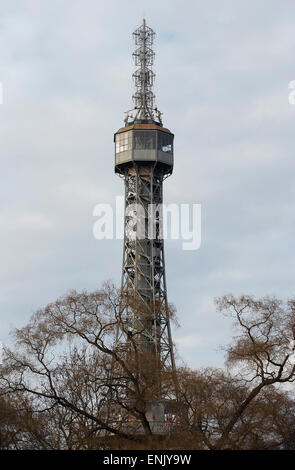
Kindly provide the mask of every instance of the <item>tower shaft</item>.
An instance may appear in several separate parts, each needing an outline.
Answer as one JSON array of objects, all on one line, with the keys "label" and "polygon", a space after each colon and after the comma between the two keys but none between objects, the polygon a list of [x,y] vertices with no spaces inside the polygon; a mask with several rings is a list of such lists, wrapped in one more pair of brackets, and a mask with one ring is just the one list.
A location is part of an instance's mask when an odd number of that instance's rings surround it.
[{"label": "tower shaft", "polygon": [[131,313],[128,326],[129,331],[140,345],[143,351],[154,352],[162,366],[175,368],[171,333],[169,309],[167,299],[164,250],[164,242],[162,238],[161,213],[163,198],[163,182],[165,175],[165,170],[154,163],[136,163],[131,167],[127,167],[124,172],[125,190],[125,230],[122,273],[122,291],[134,294],[137,298],[142,310]]}]

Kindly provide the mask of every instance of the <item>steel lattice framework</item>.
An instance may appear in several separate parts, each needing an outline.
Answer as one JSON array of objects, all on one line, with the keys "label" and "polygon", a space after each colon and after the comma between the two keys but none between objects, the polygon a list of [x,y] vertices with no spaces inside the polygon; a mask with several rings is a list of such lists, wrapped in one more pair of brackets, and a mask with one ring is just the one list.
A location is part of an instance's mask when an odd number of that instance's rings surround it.
[{"label": "steel lattice framework", "polygon": [[[125,182],[125,230],[122,273],[122,290],[133,293],[140,298],[140,302],[145,305],[144,312],[130,312],[127,320],[130,334],[137,336],[143,350],[154,351],[159,358],[161,366],[175,368],[170,323],[165,271],[164,242],[162,238],[161,217],[161,207],[163,200],[163,181],[166,176],[165,171],[154,165],[136,165],[132,168],[127,169],[123,175]],[[140,236],[137,235],[141,226]]]},{"label": "steel lattice framework", "polygon": [[145,20],[143,20],[143,24],[133,32],[133,36],[135,41],[135,45],[139,47],[134,51],[133,56],[134,61],[137,68],[133,74],[133,77],[136,89],[133,98],[136,108],[138,109],[136,117],[139,119],[154,119],[154,100],[155,96],[152,90],[154,82],[155,75],[151,68],[153,66],[155,53],[152,49],[155,34],[153,30],[147,26]]}]

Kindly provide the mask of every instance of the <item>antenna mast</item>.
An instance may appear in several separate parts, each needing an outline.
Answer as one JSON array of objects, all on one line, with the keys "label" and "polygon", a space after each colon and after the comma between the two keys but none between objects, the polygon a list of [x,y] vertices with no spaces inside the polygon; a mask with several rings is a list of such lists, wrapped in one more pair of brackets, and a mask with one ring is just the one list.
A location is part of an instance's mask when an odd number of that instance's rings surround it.
[{"label": "antenna mast", "polygon": [[[132,76],[134,80],[136,90],[133,97],[136,113],[135,112],[134,122],[143,121],[149,121],[158,122],[162,125],[161,118],[161,114],[155,106],[154,108],[154,100],[155,96],[152,90],[155,75],[151,67],[153,66],[155,54],[152,48],[155,35],[155,32],[145,24],[147,23],[144,18],[142,25],[134,31],[133,36],[137,47],[133,54],[134,61],[137,68]],[[129,115],[127,115],[127,123],[128,119]]]}]

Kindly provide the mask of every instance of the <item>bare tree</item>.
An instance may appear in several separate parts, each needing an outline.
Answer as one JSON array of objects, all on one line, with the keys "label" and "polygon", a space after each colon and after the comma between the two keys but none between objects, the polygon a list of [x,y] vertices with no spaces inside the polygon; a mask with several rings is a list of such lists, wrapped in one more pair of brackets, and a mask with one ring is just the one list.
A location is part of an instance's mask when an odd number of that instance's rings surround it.
[{"label": "bare tree", "polygon": [[[277,391],[273,385],[264,388],[251,401],[247,399],[251,396],[252,389],[238,378],[218,369],[205,369],[201,371],[183,370],[179,371],[180,399],[183,405],[183,413],[180,428],[178,432],[182,434],[181,442],[184,448],[199,449],[280,449],[288,447],[287,443],[290,438],[295,422],[295,410],[294,401],[284,392]],[[235,418],[235,424],[231,432],[228,432],[228,424]],[[243,407],[243,411],[236,419],[237,413]],[[247,400],[247,406],[243,406]]]},{"label": "bare tree", "polygon": [[[175,375],[169,370],[162,370],[154,354],[140,347],[140,330],[130,332],[125,314],[131,311],[149,319],[149,309],[110,284],[93,293],[71,293],[35,313],[25,327],[14,330],[15,348],[5,350],[5,361],[0,371],[0,419],[3,431],[0,435],[1,448],[26,449],[93,449],[114,448],[131,449],[140,448],[227,449],[278,449],[294,447],[295,414],[294,402],[286,391],[278,388],[294,381],[295,369],[293,358],[294,321],[295,301],[284,302],[271,298],[257,300],[246,296],[236,299],[230,295],[217,300],[218,310],[233,317],[239,332],[227,349],[227,371],[208,369],[197,371],[181,368],[177,370],[177,397],[175,393]],[[155,433],[148,417],[149,404],[163,398],[177,401],[176,420],[166,433]],[[171,308],[171,317],[175,314]]]},{"label": "bare tree", "polygon": [[250,296],[242,296],[238,298],[231,296],[225,296],[217,300],[218,309],[226,315],[232,316],[239,332],[234,341],[227,349],[227,362],[238,380],[249,388],[249,392],[232,413],[220,438],[216,444],[217,448],[222,447],[239,422],[245,411],[262,390],[270,386],[290,383],[295,380],[295,364],[293,360],[294,351],[292,347],[295,330],[295,302],[291,300],[284,304],[281,300],[275,298],[267,297],[258,300]]},{"label": "bare tree", "polygon": [[[164,379],[158,380],[159,366],[155,361],[155,354],[143,351],[139,346],[136,336],[130,337],[126,320],[123,316],[127,310],[127,305],[134,310],[140,308],[142,315],[148,313],[132,299],[118,291],[113,285],[105,284],[102,289],[93,293],[81,293],[73,292],[35,313],[26,327],[13,331],[17,347],[5,350],[5,365],[2,369],[1,378],[1,387],[6,396],[18,394],[34,398],[32,405],[35,413],[43,413],[49,416],[49,410],[62,417],[71,433],[67,436],[65,430],[61,440],[67,448],[79,448],[79,443],[73,440],[74,428],[77,427],[80,435],[91,441],[94,435],[102,447],[114,436],[127,441],[142,440],[137,436],[136,425],[140,429],[140,433],[148,436],[152,435],[150,423],[146,416],[149,403],[161,394],[165,394],[168,389],[169,379],[169,371],[162,372]],[[125,333],[120,342],[118,338],[118,328]],[[128,348],[126,340],[128,335]]]}]

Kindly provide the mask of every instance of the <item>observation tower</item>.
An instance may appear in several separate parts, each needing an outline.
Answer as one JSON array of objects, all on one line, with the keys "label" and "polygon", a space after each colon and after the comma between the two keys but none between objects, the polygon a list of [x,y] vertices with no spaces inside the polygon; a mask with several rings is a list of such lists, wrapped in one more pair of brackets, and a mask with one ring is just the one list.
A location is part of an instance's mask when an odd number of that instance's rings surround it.
[{"label": "observation tower", "polygon": [[[163,126],[162,114],[154,103],[155,97],[153,90],[155,75],[152,69],[155,55],[153,50],[154,32],[143,19],[142,25],[134,31],[135,50],[133,54],[135,69],[133,76],[135,91],[133,95],[134,107],[126,112],[125,125],[114,134],[115,150],[115,173],[123,179],[125,188],[124,239],[122,273],[122,290],[138,302],[141,307],[137,309],[130,308],[125,314],[124,332],[119,333],[121,344],[128,341],[128,337],[135,341],[140,351],[149,353],[155,360],[158,371],[175,370],[175,365],[171,333],[165,270],[164,243],[162,231],[163,182],[173,172],[173,133]],[[150,414],[154,420],[161,420],[169,407],[165,401],[161,399],[151,406]]]}]

